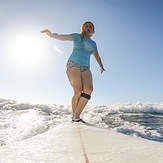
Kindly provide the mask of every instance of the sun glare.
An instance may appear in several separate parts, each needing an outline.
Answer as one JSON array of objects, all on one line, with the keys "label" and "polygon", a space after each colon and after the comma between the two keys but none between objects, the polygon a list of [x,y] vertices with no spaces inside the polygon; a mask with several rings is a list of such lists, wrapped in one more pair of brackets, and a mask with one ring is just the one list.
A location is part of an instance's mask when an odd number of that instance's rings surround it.
[{"label": "sun glare", "polygon": [[30,33],[26,34],[27,33],[22,33],[18,35],[17,35],[13,38],[12,39],[9,46],[10,54],[10,58],[13,64],[14,63],[17,67],[22,68],[32,68],[32,69],[39,66],[44,62],[46,55],[46,50],[47,52],[46,46],[43,40],[39,34],[34,34]]}]

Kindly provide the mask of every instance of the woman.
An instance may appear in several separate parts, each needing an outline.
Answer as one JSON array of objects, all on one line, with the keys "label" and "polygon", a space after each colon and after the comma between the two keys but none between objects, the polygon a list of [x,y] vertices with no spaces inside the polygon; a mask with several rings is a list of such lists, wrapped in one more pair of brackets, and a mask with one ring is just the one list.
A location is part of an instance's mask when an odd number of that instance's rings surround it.
[{"label": "woman", "polygon": [[70,56],[67,63],[67,70],[66,72],[71,85],[72,86],[74,91],[74,95],[72,99],[72,108],[73,114],[72,121],[74,122],[78,122],[83,121],[80,117],[81,114],[88,101],[90,100],[92,91],[93,91],[93,87],[92,74],[90,70],[90,58],[91,54],[93,54],[98,64],[99,64],[101,73],[105,70],[98,52],[97,49],[96,43],[91,39],[92,36],[95,32],[95,28],[93,23],[89,21],[86,21],[81,27],[81,33],[75,33],[67,35],[63,35],[55,33],[53,33],[49,30],[48,29],[41,31],[41,33],[45,33],[52,38],[64,41],[70,40],[68,41],[73,41],[73,51]]}]

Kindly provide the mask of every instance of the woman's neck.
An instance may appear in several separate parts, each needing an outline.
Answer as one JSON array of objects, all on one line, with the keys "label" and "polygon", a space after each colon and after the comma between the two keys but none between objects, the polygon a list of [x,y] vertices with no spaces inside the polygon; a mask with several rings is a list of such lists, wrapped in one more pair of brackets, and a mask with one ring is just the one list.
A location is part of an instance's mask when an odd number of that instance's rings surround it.
[{"label": "woman's neck", "polygon": [[90,39],[91,37],[91,35],[90,34],[86,34],[84,35],[85,37]]}]

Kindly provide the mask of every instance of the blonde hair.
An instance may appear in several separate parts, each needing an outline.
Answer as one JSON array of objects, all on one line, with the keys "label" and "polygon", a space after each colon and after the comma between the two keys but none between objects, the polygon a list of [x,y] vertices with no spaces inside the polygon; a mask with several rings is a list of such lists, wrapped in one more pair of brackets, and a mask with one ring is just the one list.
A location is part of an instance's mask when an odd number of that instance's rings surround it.
[{"label": "blonde hair", "polygon": [[88,23],[90,23],[91,24],[93,28],[93,31],[92,36],[95,32],[95,28],[94,24],[90,21],[87,21],[83,23],[81,27],[81,32],[80,32],[82,39],[83,40],[85,36],[84,26]]}]

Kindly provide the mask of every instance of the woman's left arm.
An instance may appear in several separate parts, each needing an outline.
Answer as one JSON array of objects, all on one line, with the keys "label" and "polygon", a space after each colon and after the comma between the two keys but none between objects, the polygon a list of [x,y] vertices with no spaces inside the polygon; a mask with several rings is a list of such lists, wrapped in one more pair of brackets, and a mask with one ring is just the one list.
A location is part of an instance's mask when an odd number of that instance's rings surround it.
[{"label": "woman's left arm", "polygon": [[95,51],[94,54],[94,56],[98,64],[99,64],[101,73],[103,73],[104,70],[105,72],[105,69],[104,68],[100,57],[98,51]]}]

